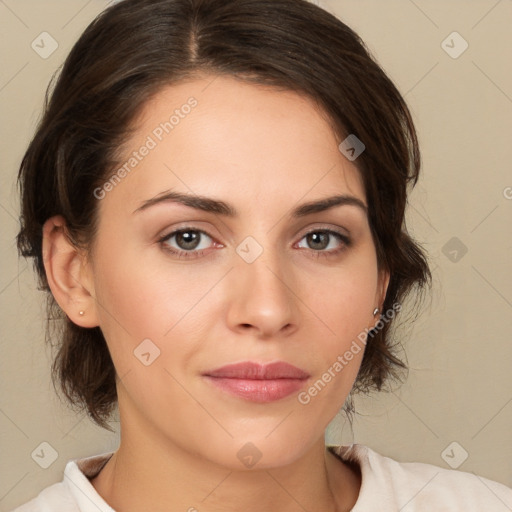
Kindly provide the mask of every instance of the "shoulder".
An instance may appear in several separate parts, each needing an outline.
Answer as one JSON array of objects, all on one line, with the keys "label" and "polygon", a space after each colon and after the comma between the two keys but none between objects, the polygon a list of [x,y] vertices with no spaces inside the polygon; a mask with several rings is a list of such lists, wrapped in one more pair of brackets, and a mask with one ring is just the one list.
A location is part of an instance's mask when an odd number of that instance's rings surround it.
[{"label": "shoulder", "polygon": [[75,501],[67,486],[63,482],[59,482],[43,489],[36,497],[11,511],[14,512],[57,512],[61,511],[72,512],[79,512]]},{"label": "shoulder", "polygon": [[405,512],[418,512],[423,510],[476,512],[482,510],[510,512],[512,508],[512,489],[502,484],[471,473],[439,467],[431,464],[415,462],[400,462],[380,454],[365,445],[355,444],[346,446],[334,446],[329,448],[344,460],[357,462],[361,468],[362,482],[359,498],[353,511],[358,512],[372,506],[380,505],[380,510],[401,510]]},{"label": "shoulder", "polygon": [[45,488],[34,498],[10,512],[114,512],[112,508],[106,503],[96,491],[89,479],[96,475],[111,456],[113,452],[109,452],[81,459],[76,459],[68,461],[65,468],[63,480]]}]

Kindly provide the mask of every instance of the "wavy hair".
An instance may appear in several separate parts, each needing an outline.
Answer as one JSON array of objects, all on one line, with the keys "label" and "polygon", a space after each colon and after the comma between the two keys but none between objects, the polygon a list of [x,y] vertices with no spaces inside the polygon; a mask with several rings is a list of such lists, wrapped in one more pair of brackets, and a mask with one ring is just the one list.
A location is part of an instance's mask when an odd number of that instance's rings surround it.
[{"label": "wavy hair", "polygon": [[[414,290],[421,291],[432,281],[426,256],[406,230],[405,215],[408,189],[416,184],[420,170],[420,155],[416,133],[409,109],[396,87],[373,57],[359,36],[338,18],[305,0],[123,0],[106,9],[93,20],[72,48],[64,64],[47,89],[43,115],[21,162],[18,178],[21,200],[21,224],[17,239],[19,254],[33,258],[40,288],[48,293],[48,319],[46,337],[56,350],[52,366],[52,380],[57,391],[62,391],[69,403],[87,414],[98,425],[111,431],[107,423],[117,403],[116,372],[101,328],[80,328],[63,315],[49,289],[42,257],[42,226],[48,218],[60,214],[66,219],[68,237],[77,247],[90,248],[98,230],[98,202],[92,192],[105,181],[116,165],[119,151],[148,99],[166,86],[207,73],[230,76],[248,82],[302,93],[314,101],[326,114],[340,142],[353,133],[367,146],[355,163],[363,179],[369,210],[369,222],[376,249],[379,269],[390,271],[390,281],[383,306],[384,313],[403,301]],[[370,333],[359,373],[344,408],[349,415],[353,411],[352,394],[382,389],[387,378],[397,378],[407,367],[393,352],[392,320]]]}]

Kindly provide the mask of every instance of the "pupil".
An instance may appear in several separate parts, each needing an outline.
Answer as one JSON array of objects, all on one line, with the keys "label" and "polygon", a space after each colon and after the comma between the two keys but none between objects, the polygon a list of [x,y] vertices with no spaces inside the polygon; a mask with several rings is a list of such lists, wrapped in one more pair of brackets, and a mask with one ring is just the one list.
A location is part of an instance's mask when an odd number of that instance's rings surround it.
[{"label": "pupil", "polygon": [[186,231],[181,233],[177,234],[177,239],[178,243],[182,248],[187,249],[194,249],[197,245],[199,239],[199,235],[198,233]]},{"label": "pupil", "polygon": [[[326,233],[314,233],[310,235],[310,239],[313,240],[313,244],[316,244],[320,243],[321,247],[319,248],[325,248],[328,244],[326,245],[325,243],[327,239],[328,238]],[[322,245],[322,236],[323,238],[324,243]]]}]

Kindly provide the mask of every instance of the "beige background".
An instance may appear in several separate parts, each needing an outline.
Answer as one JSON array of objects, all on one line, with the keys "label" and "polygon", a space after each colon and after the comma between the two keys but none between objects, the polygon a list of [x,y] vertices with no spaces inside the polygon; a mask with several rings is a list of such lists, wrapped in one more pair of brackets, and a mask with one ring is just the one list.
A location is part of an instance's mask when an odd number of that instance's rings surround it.
[{"label": "beige background", "polygon": [[[512,0],[385,0],[326,0],[320,2],[358,32],[407,99],[417,124],[423,156],[423,176],[412,197],[407,219],[410,230],[429,252],[434,276],[432,299],[403,342],[411,369],[406,384],[392,392],[358,400],[353,432],[338,416],[331,424],[326,435],[328,443],[364,443],[383,454],[401,461],[419,461],[449,468],[447,461],[461,470],[471,472],[512,486],[512,269],[511,223],[512,219],[512,30]],[[0,148],[2,159],[0,196],[1,252],[0,298],[2,315],[0,425],[1,432],[0,511],[7,511],[36,495],[42,488],[61,480],[66,461],[115,449],[118,437],[96,427],[87,419],[77,416],[58,402],[49,381],[49,354],[43,343],[43,293],[37,291],[31,266],[18,258],[15,247],[18,205],[14,182],[20,160],[37,121],[48,80],[85,27],[109,2],[98,0],[0,0],[1,63],[0,102],[2,113]],[[59,43],[56,51],[44,60],[31,47],[31,42],[45,30]],[[42,469],[30,456],[43,441],[54,447],[59,456],[48,469]],[[453,59],[441,44],[455,30],[470,44],[465,52]],[[452,37],[447,39],[453,53],[461,49],[462,41]],[[466,247],[468,252],[461,257],[460,247]],[[456,246],[445,245],[454,237]]]}]

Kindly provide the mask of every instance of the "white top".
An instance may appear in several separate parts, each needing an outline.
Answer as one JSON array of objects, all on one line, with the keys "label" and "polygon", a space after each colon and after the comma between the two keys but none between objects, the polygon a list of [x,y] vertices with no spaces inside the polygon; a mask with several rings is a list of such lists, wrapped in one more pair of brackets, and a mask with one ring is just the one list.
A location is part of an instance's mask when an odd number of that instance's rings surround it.
[{"label": "white top", "polygon": [[[353,444],[344,446],[327,446],[330,450],[343,460],[357,462],[361,469],[362,483],[358,499],[351,512],[417,512],[421,511],[436,512],[512,512],[512,489],[500,483],[467,472],[442,468],[431,464],[411,462],[402,463],[382,455],[361,444]],[[42,490],[37,497],[11,512],[115,512],[96,491],[89,479],[95,477],[114,453],[110,452],[86,458],[71,460],[66,464],[63,480]]]}]

